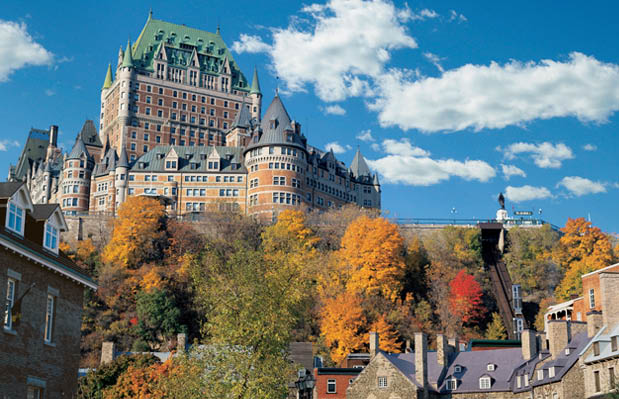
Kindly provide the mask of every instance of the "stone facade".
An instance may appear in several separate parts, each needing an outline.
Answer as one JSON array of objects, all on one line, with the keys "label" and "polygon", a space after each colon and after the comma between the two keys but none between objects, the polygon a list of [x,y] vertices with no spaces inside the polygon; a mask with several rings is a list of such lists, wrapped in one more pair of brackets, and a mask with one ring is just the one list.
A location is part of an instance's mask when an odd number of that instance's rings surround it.
[{"label": "stone facade", "polygon": [[[352,384],[348,387],[347,394],[347,399],[412,399],[421,398],[418,387],[411,381],[385,357],[383,353],[378,353],[356,378]],[[385,382],[386,386],[379,386],[379,378]]]}]

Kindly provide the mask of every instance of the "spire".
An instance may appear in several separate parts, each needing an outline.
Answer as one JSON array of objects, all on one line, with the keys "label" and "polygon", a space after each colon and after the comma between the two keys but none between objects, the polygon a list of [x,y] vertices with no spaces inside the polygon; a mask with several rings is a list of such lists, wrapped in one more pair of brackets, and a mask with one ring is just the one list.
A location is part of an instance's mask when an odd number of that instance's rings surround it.
[{"label": "spire", "polygon": [[123,146],[121,150],[118,163],[116,165],[117,168],[121,167],[128,168],[129,166],[129,164],[126,150],[124,146]]},{"label": "spire", "polygon": [[261,91],[258,76],[257,68],[255,66],[254,70],[252,83],[250,91],[250,94],[260,94],[261,96]]},{"label": "spire", "polygon": [[152,6],[149,11],[148,20],[151,20],[153,15],[153,13]]},{"label": "spire", "polygon": [[373,184],[375,186],[380,186],[378,175],[378,173],[376,173],[375,175],[374,173]]},{"label": "spire", "polygon": [[220,31],[220,27],[219,22],[217,26],[216,33],[217,35],[221,35]]},{"label": "spire", "polygon": [[113,80],[111,68],[111,62],[108,66],[108,67],[105,79],[103,86],[103,89],[107,89],[110,88],[113,82]]},{"label": "spire", "polygon": [[356,153],[351,164],[350,168],[356,178],[362,177],[364,176],[371,177],[371,173],[369,168],[363,156],[358,148]]},{"label": "spire", "polygon": [[123,61],[121,67],[134,67],[133,62],[131,44],[130,40],[128,40],[127,47],[124,53],[124,56]]}]

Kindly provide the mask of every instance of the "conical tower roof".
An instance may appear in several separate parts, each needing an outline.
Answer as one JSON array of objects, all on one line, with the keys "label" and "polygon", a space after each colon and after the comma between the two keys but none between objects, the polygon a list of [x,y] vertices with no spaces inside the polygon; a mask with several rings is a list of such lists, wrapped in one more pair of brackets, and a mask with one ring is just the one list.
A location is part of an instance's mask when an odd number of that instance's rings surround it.
[{"label": "conical tower roof", "polygon": [[81,133],[80,133],[76,139],[76,141],[67,159],[81,159],[83,154],[89,159],[90,155],[83,141]]},{"label": "conical tower roof", "polygon": [[131,45],[130,39],[129,41],[128,39],[127,47],[124,53],[124,56],[123,61],[121,67],[134,67],[133,60]]},{"label": "conical tower roof", "polygon": [[124,146],[123,146],[121,150],[118,162],[116,165],[117,168],[121,167],[128,168],[129,166],[128,158],[126,150]]},{"label": "conical tower roof", "polygon": [[356,153],[351,164],[350,169],[355,177],[359,178],[364,176],[371,177],[371,173],[369,168],[363,156],[358,148]]},{"label": "conical tower roof", "polygon": [[254,70],[252,82],[250,90],[250,94],[261,94],[260,84],[259,82],[257,69],[255,66]]},{"label": "conical tower roof", "polygon": [[111,68],[111,64],[109,64],[103,86],[103,89],[107,89],[110,88],[113,82],[113,80]]},{"label": "conical tower roof", "polygon": [[240,109],[236,115],[234,120],[231,126],[231,129],[237,127],[246,128],[250,128],[252,124],[251,121],[252,117],[250,111],[243,100],[242,104]]}]

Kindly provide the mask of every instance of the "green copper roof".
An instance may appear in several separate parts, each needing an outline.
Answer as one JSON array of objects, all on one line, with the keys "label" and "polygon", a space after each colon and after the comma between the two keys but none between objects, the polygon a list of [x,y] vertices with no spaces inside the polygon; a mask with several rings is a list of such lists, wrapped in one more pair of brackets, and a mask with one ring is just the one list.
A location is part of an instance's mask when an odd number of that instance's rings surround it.
[{"label": "green copper roof", "polygon": [[127,47],[124,53],[123,63],[122,61],[121,67],[134,67],[131,44],[130,40],[128,40]]},{"label": "green copper roof", "polygon": [[258,76],[257,69],[255,66],[254,70],[252,82],[251,87],[250,94],[261,94],[261,91]]},{"label": "green copper roof", "polygon": [[133,47],[133,65],[137,68],[150,72],[154,72],[153,61],[158,55],[160,50],[164,50],[168,65],[181,69],[187,69],[194,49],[197,51],[201,71],[216,76],[223,72],[225,58],[229,61],[232,78],[232,87],[237,90],[249,92],[249,85],[222,38],[219,34],[205,31],[155,19],[149,18]]},{"label": "green copper roof", "polygon": [[103,85],[103,89],[107,89],[110,88],[113,82],[113,80],[111,68],[111,64],[109,64],[108,67],[104,83]]}]

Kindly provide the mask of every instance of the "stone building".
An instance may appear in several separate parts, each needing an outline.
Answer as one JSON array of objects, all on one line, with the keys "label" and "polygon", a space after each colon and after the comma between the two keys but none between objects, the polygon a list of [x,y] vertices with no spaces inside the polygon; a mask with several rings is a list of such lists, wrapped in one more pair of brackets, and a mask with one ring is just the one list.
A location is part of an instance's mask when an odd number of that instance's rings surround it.
[{"label": "stone building", "polygon": [[63,215],[58,204],[33,204],[25,182],[8,182],[0,184],[0,297],[4,299],[2,323],[0,334],[0,391],[5,398],[37,398],[56,399],[73,397],[76,388],[80,351],[80,335],[81,317],[84,289],[97,289],[96,285],[79,267],[58,249],[59,234],[67,228]]}]

